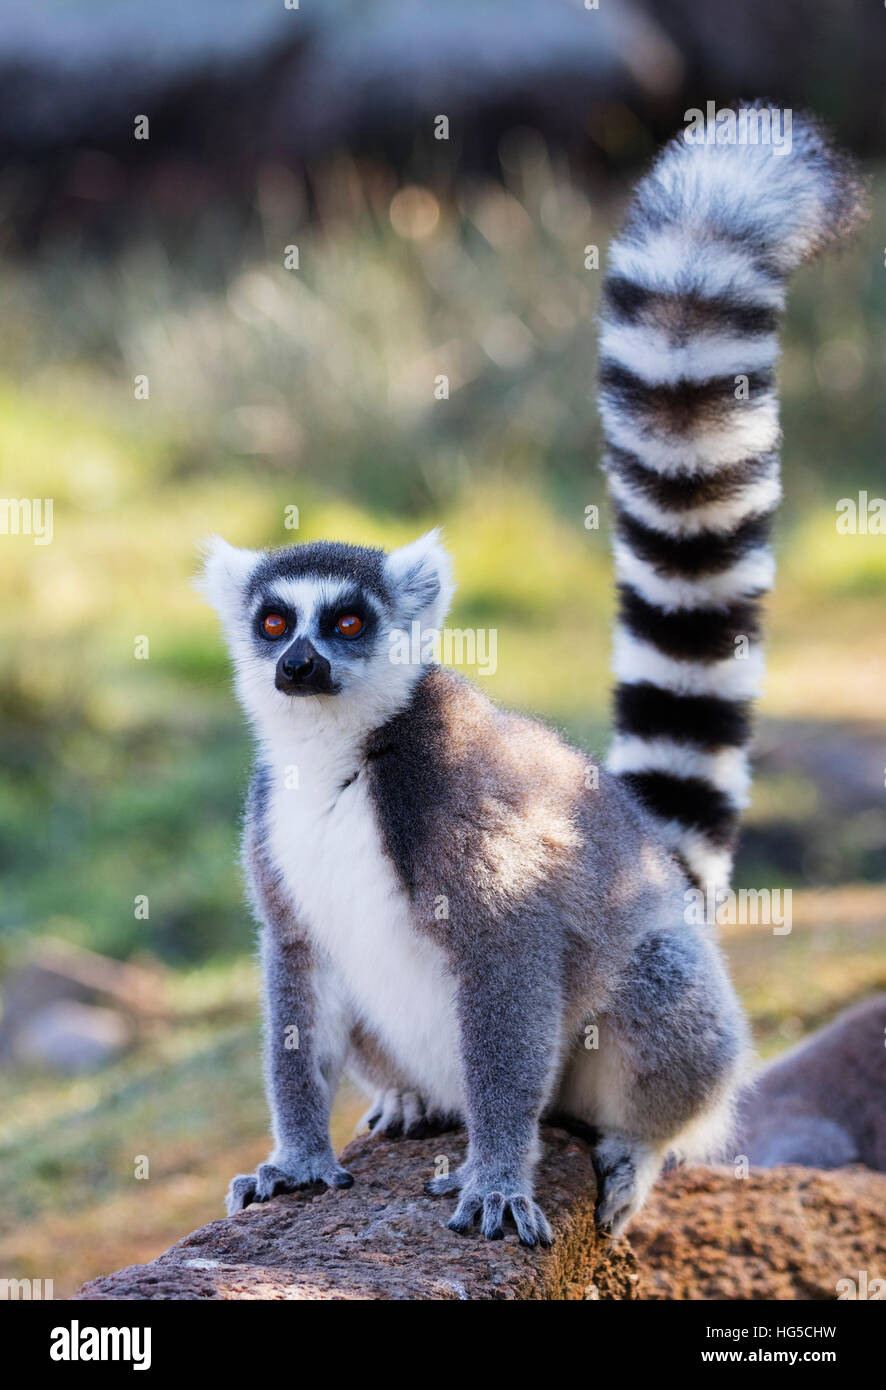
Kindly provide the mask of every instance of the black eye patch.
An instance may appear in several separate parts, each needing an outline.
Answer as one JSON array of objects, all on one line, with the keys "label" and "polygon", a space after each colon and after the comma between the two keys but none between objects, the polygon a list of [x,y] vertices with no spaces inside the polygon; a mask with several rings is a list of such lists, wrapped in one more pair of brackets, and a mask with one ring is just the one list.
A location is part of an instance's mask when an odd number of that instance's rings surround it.
[{"label": "black eye patch", "polygon": [[373,636],[378,626],[378,618],[375,609],[357,591],[350,595],[346,594],[319,610],[316,620],[318,635],[325,639],[336,639],[343,642],[349,639],[341,637],[336,628],[339,617],[352,615],[360,619],[363,625],[359,635],[359,643],[351,638],[351,643],[355,648],[364,644],[365,640]]},{"label": "black eye patch", "polygon": [[[291,637],[297,622],[295,610],[288,603],[276,601],[272,596],[268,596],[255,611],[252,621],[252,630],[254,639],[260,650],[264,651]],[[265,625],[267,619],[282,618],[285,622],[285,627],[280,631],[268,630]]]}]

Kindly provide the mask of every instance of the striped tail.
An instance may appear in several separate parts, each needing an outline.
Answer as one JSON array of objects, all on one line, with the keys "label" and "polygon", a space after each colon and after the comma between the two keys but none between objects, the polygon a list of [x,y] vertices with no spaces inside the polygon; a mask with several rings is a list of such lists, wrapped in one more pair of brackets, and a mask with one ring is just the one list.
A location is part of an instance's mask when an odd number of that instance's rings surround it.
[{"label": "striped tail", "polygon": [[748,800],[751,703],[763,673],[759,603],[775,577],[768,533],[780,496],[778,403],[774,364],[789,271],[855,226],[863,217],[864,194],[851,162],[828,146],[814,120],[794,116],[789,151],[762,144],[700,145],[679,136],[668,145],[637,190],[622,231],[611,248],[601,314],[599,394],[605,437],[604,465],[614,506],[614,549],[619,605],[614,651],[616,733],[609,768],[624,776],[658,821],[664,835],[697,883],[727,887],[740,813]]}]

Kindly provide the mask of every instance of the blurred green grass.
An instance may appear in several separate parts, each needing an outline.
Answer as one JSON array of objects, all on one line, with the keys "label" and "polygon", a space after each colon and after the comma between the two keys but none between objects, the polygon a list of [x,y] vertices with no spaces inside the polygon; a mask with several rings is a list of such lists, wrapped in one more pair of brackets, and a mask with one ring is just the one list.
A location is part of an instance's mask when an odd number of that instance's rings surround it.
[{"label": "blurred green grass", "polygon": [[[260,1156],[265,1125],[249,964],[252,936],[236,865],[239,812],[250,757],[215,619],[188,587],[201,537],[216,530],[235,543],[260,547],[323,536],[392,545],[443,522],[460,581],[452,623],[497,628],[499,667],[483,684],[501,702],[541,714],[598,754],[607,744],[612,587],[593,395],[594,315],[600,273],[583,269],[585,244],[607,245],[619,199],[581,195],[535,145],[499,185],[476,183],[443,207],[426,191],[367,187],[343,164],[331,172],[310,225],[289,176],[271,170],[260,192],[261,234],[249,242],[208,216],[172,254],[158,237],[104,262],[59,244],[27,261],[0,266],[0,495],[54,498],[54,542],[41,548],[22,536],[0,542],[0,755],[0,949],[11,958],[18,933],[59,935],[113,955],[153,954],[177,970],[178,1012],[168,1032],[99,1077],[72,1085],[48,1077],[0,1078],[0,1108],[12,1116],[0,1139],[11,1209],[0,1248],[23,1273],[58,1264],[58,1231],[71,1251],[60,1275],[70,1285],[109,1264],[153,1254],[185,1227],[214,1214],[230,1171]],[[882,634],[886,539],[836,534],[835,500],[863,488],[883,496],[886,285],[873,233],[835,262],[803,272],[790,304],[783,369],[786,504],[779,531],[780,579],[770,606],[770,670],[763,716],[885,730],[886,653]],[[871,927],[848,978],[837,969],[841,948],[752,952],[738,982],[773,1044],[785,1019],[809,1025],[884,980],[882,926]],[[748,821],[754,827],[788,823],[842,849],[812,882],[883,878],[882,835],[838,808],[801,773],[762,775]],[[739,865],[739,882],[799,882],[765,846]],[[187,1005],[187,991],[211,988],[235,1004],[223,1028]],[[132,1184],[132,1156],[145,1151],[159,1156],[149,1184]],[[814,976],[818,1013],[797,1012],[804,971]],[[787,967],[798,988],[766,993],[767,971]],[[299,244],[300,271],[283,269],[284,247]],[[587,505],[602,506],[601,530],[584,529]],[[150,400],[134,400],[133,378],[149,376]],[[450,400],[434,400],[434,378],[449,375]],[[876,179],[878,214],[886,212],[886,173]],[[135,919],[134,898],[149,895],[150,918]],[[299,507],[299,531],[284,528],[289,506]],[[149,660],[134,658],[138,636],[150,641]]]}]

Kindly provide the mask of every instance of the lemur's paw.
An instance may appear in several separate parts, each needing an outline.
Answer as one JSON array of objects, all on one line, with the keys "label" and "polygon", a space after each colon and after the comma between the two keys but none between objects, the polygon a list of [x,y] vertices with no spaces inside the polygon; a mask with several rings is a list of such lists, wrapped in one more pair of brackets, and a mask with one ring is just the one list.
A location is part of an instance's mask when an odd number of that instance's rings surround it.
[{"label": "lemur's paw", "polygon": [[425,1107],[422,1098],[415,1092],[392,1089],[377,1092],[372,1105],[360,1120],[358,1128],[367,1125],[375,1137],[391,1139],[402,1137],[419,1138],[425,1134]]},{"label": "lemur's paw", "polygon": [[543,1211],[531,1197],[523,1193],[508,1193],[497,1190],[486,1192],[474,1184],[468,1184],[463,1189],[454,1214],[448,1223],[448,1228],[460,1234],[468,1234],[478,1220],[481,1234],[489,1240],[503,1239],[505,1217],[510,1216],[514,1223],[521,1244],[530,1247],[538,1245],[547,1248],[553,1244],[553,1234]]},{"label": "lemur's paw", "polygon": [[530,1247],[540,1245],[546,1248],[553,1243],[553,1234],[543,1211],[527,1192],[515,1191],[512,1181],[490,1179],[479,1180],[471,1175],[465,1164],[448,1176],[435,1178],[425,1184],[425,1191],[432,1195],[447,1195],[460,1190],[460,1197],[448,1227],[460,1234],[469,1234],[479,1221],[479,1232],[489,1240],[503,1239],[505,1233],[504,1224],[506,1217],[512,1218],[521,1244]]},{"label": "lemur's paw", "polygon": [[457,1117],[428,1109],[421,1095],[415,1092],[391,1089],[377,1092],[372,1105],[359,1122],[358,1128],[367,1125],[375,1137],[390,1139],[402,1137],[411,1138],[420,1138],[458,1127],[459,1121]]},{"label": "lemur's paw", "polygon": [[351,1174],[341,1167],[332,1155],[321,1155],[315,1158],[300,1160],[284,1168],[270,1162],[259,1165],[253,1174],[241,1174],[232,1179],[225,1202],[229,1216],[255,1202],[265,1202],[280,1194],[323,1184],[328,1187],[341,1189],[351,1187],[354,1180]]},{"label": "lemur's paw", "polygon": [[595,1223],[601,1232],[614,1238],[621,1236],[633,1218],[641,1208],[660,1170],[661,1158],[645,1145],[624,1140],[620,1137],[608,1135],[599,1143],[594,1153],[594,1164],[597,1182],[597,1195],[595,1207]]}]

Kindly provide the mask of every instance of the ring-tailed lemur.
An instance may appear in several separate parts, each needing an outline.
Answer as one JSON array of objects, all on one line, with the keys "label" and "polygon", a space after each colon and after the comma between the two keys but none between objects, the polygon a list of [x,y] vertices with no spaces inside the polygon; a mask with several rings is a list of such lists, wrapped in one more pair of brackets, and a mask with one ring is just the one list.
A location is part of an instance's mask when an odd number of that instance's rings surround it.
[{"label": "ring-tailed lemur", "polygon": [[[758,667],[757,599],[772,577],[765,532],[778,497],[775,333],[788,271],[853,218],[858,189],[849,168],[828,151],[812,123],[795,121],[790,155],[766,147],[669,145],[639,189],[624,232],[612,248],[604,301],[601,382],[608,469],[616,504],[616,558],[622,605],[616,655],[618,732],[610,772],[590,775],[588,759],[539,723],[500,710],[462,679],[428,661],[393,662],[392,637],[416,624],[439,629],[453,593],[449,561],[434,532],[394,553],[330,542],[255,553],[212,542],[203,587],[223,618],[239,696],[256,732],[257,758],[245,827],[244,860],[260,925],[266,1008],[266,1068],[275,1144],[268,1161],[230,1184],[229,1211],[309,1183],[351,1185],[329,1144],[328,1113],[344,1067],[378,1095],[368,1119],[383,1134],[464,1119],[470,1140],[464,1165],[427,1185],[431,1193],[460,1193],[450,1227],[498,1238],[509,1215],[524,1244],[549,1243],[551,1230],[532,1193],[540,1119],[556,1115],[594,1134],[598,1224],[617,1236],[641,1204],[668,1153],[703,1154],[722,1137],[747,1052],[746,1027],[715,943],[684,916],[688,876],[721,882],[746,781],[747,703]],[[735,637],[751,639],[751,661],[735,660]],[[748,377],[749,399],[735,397],[738,374]]]}]

